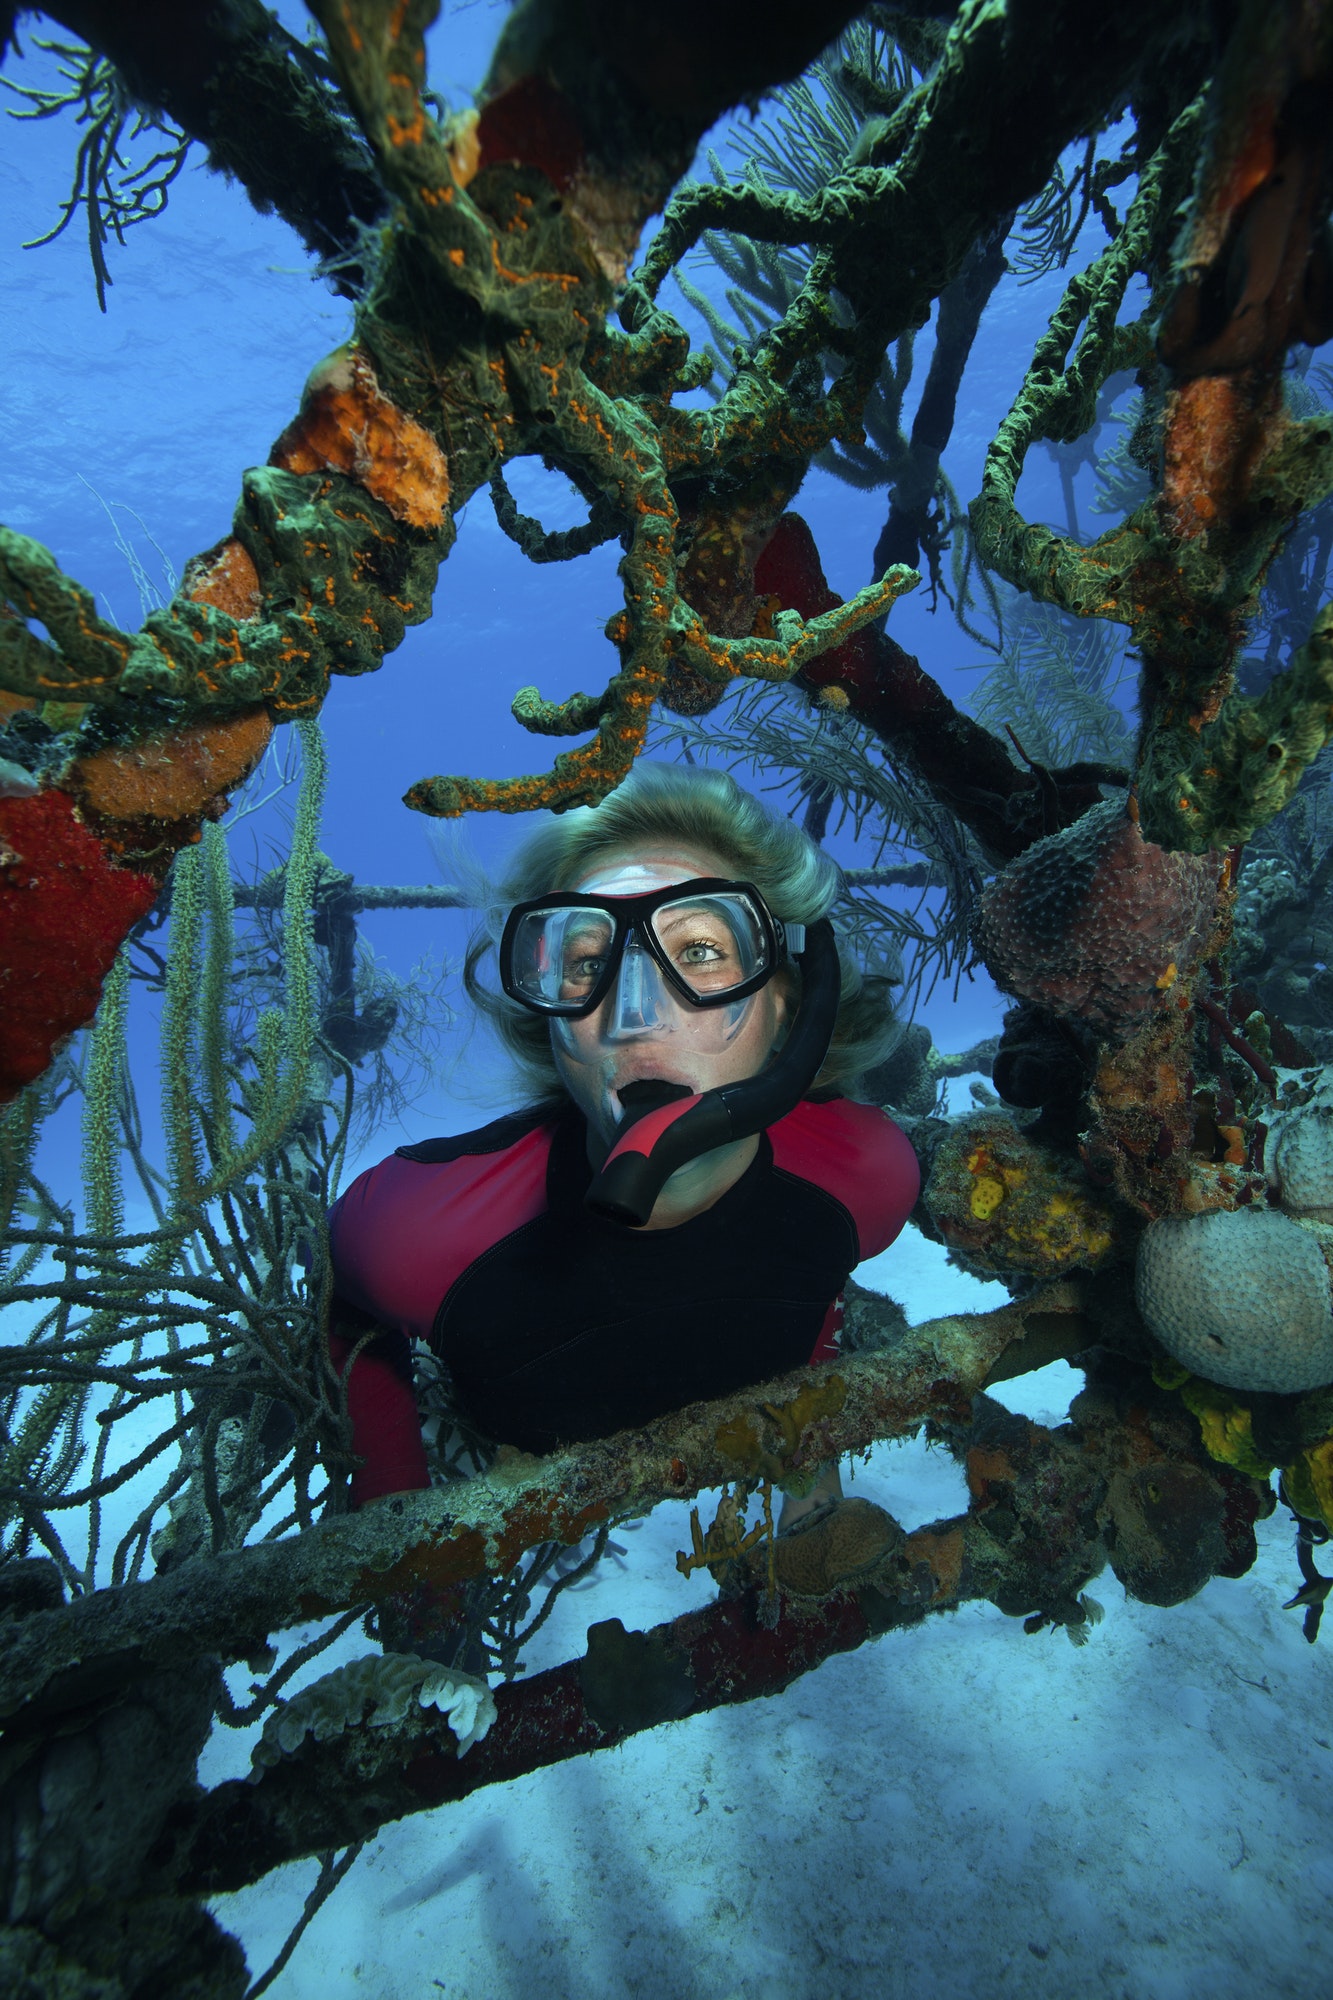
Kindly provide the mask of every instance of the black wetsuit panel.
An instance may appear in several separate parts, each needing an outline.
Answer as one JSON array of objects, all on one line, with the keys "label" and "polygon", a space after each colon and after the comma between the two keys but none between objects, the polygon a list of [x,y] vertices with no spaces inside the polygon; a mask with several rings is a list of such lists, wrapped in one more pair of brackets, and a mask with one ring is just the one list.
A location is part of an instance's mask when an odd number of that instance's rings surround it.
[{"label": "black wetsuit panel", "polygon": [[692,1401],[708,1400],[807,1362],[829,1308],[858,1257],[856,1228],[846,1207],[827,1191],[776,1168],[766,1135],[750,1168],[710,1209],[671,1230],[635,1231],[591,1213],[582,1203],[591,1175],[581,1117],[565,1115],[555,1129],[547,1169],[548,1210],[497,1241],[464,1271],[441,1301],[431,1341],[450,1371],[460,1407],[481,1432],[534,1453],[643,1424]]}]

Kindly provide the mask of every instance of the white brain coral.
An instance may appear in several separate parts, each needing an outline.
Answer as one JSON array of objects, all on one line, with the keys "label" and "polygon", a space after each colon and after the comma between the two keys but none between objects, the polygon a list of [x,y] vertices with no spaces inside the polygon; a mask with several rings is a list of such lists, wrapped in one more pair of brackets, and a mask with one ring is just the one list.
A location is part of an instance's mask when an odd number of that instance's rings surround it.
[{"label": "white brain coral", "polygon": [[1145,1231],[1137,1251],[1136,1292],[1140,1313],[1157,1339],[1176,1360],[1208,1380],[1240,1390],[1294,1393],[1333,1383],[1333,1318],[1328,1267],[1314,1234],[1275,1210],[1245,1208],[1157,1220]]},{"label": "white brain coral", "polygon": [[1270,1181],[1278,1190],[1283,1209],[1321,1221],[1333,1221],[1333,1079],[1326,1070],[1300,1073],[1283,1072],[1284,1087],[1307,1100],[1279,1110],[1271,1119],[1265,1149],[1265,1168]]},{"label": "white brain coral", "polygon": [[458,1756],[486,1735],[496,1717],[495,1700],[485,1680],[410,1654],[373,1655],[353,1661],[318,1680],[279,1707],[268,1719],[252,1755],[254,1775],[299,1748],[308,1733],[318,1741],[328,1740],[365,1721],[370,1727],[389,1728],[409,1720],[413,1712],[432,1707],[443,1713],[456,1739]]}]

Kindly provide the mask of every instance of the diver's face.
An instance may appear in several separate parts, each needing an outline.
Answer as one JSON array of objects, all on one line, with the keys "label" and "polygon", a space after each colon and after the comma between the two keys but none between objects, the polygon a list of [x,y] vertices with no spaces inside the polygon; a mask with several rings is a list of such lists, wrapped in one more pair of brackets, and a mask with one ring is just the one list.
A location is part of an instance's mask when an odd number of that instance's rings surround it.
[{"label": "diver's face", "polygon": [[[615,988],[589,1017],[552,1022],[552,1050],[562,1082],[586,1118],[591,1132],[609,1148],[625,1113],[618,1094],[625,1085],[643,1079],[663,1079],[699,1092],[753,1076],[763,1069],[782,1037],[789,1014],[788,982],[781,970],[759,990],[729,1007],[697,1009],[676,997],[647,956],[628,947]],[[623,849],[596,862],[573,888],[606,896],[631,896],[702,877],[729,879],[735,871],[716,856],[689,846],[646,846]],[[643,1007],[636,1006],[637,989],[624,986],[642,976],[648,983]]]}]

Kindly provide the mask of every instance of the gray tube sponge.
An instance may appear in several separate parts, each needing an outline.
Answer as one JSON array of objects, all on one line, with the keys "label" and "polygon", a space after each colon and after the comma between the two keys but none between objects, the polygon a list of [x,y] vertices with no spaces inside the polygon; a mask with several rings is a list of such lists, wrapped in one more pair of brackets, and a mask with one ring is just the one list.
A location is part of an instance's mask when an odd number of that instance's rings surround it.
[{"label": "gray tube sponge", "polygon": [[1179,1362],[1210,1381],[1240,1390],[1294,1393],[1333,1383],[1333,1330],[1329,1270],[1315,1235],[1275,1210],[1244,1208],[1155,1220],[1140,1239],[1136,1270],[1136,1297],[1142,1317],[1163,1347]]},{"label": "gray tube sponge", "polygon": [[373,1728],[390,1728],[407,1723],[424,1709],[434,1707],[444,1714],[457,1741],[460,1756],[487,1733],[496,1716],[495,1701],[485,1680],[410,1654],[373,1654],[348,1663],[305,1688],[271,1714],[252,1753],[252,1779],[300,1747],[308,1733],[321,1742],[339,1736],[350,1727],[364,1723]]}]

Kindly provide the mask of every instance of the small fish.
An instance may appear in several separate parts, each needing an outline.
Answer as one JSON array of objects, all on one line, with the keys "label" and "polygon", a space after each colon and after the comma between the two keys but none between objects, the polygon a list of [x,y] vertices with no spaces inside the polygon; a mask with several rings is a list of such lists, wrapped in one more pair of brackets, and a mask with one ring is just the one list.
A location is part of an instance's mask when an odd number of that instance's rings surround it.
[{"label": "small fish", "polygon": [[37,779],[23,767],[8,759],[0,758],[0,797],[22,797],[36,794],[41,788]]}]

